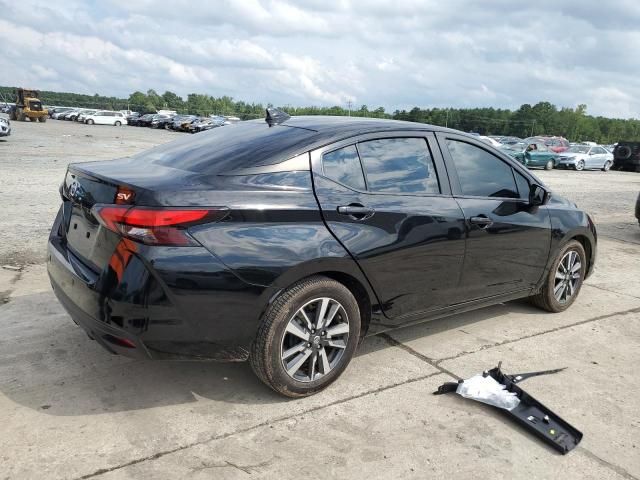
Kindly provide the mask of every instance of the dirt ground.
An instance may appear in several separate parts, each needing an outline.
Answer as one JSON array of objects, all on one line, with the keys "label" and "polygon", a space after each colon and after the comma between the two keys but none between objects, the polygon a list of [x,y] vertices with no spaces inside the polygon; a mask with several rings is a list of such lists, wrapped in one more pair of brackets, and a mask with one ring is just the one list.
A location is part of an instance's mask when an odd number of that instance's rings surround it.
[{"label": "dirt ground", "polygon": [[[553,190],[578,204],[593,215],[599,232],[597,270],[585,284],[577,302],[565,313],[548,315],[522,302],[511,302],[367,339],[342,378],[326,391],[305,400],[284,400],[257,382],[247,364],[144,362],[108,355],[72,322],[51,293],[43,263],[49,229],[60,203],[57,190],[68,163],[121,157],[176,138],[184,134],[133,127],[90,126],[51,120],[44,124],[12,122],[13,136],[0,141],[0,264],[20,269],[0,269],[0,478],[304,478],[315,475],[330,478],[491,478],[640,479],[640,392],[638,369],[640,362],[640,230],[632,212],[640,187],[640,174],[613,172],[536,171]],[[488,407],[453,396],[432,396],[437,386],[458,377],[466,378],[500,362],[508,373],[567,367],[562,373],[530,379],[522,387],[585,433],[581,445],[563,457]]]}]

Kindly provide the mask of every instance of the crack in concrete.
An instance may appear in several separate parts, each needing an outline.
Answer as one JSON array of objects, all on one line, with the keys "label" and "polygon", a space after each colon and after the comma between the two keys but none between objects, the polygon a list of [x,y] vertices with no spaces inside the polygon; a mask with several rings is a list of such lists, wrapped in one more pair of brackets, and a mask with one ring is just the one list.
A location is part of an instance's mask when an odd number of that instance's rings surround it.
[{"label": "crack in concrete", "polygon": [[439,365],[437,361],[424,355],[408,346],[398,341],[392,337],[387,333],[383,333],[378,335],[378,336],[386,341],[389,345],[397,347],[403,350],[413,356],[430,365],[435,368],[440,372],[444,374],[448,375],[458,380],[463,379],[445,368]]},{"label": "crack in concrete", "polygon": [[[156,460],[165,456],[215,441],[225,439],[235,435],[245,433],[270,425],[283,422],[301,416],[368,396],[373,395],[401,386],[421,381],[435,376],[442,375],[441,370],[400,382],[366,391],[360,394],[353,395],[327,404],[314,407],[289,415],[280,417],[220,435],[215,435],[200,441],[193,442],[170,449],[165,450],[121,464],[111,467],[99,469],[91,473],[76,478],[80,480],[92,478],[148,461]],[[238,466],[230,464],[228,465],[237,467]]]},{"label": "crack in concrete", "polygon": [[604,467],[612,470],[619,475],[629,480],[640,480],[635,476],[631,474],[625,469],[617,465],[611,463],[592,452],[583,446],[578,445],[575,450],[580,452],[598,463]]},{"label": "crack in concrete", "polygon": [[601,290],[619,295],[622,295],[637,299],[640,299],[640,296],[633,295],[628,293],[620,292],[603,287],[598,285],[592,284],[584,284],[584,286],[595,288]]},{"label": "crack in concrete", "polygon": [[574,327],[617,316],[626,315],[634,313],[640,313],[640,307],[634,307],[634,308],[626,310],[598,316],[593,318],[580,321],[527,335],[514,339],[510,339],[488,345],[483,345],[479,348],[475,350],[461,352],[456,355],[435,360],[431,360],[434,367],[439,368],[440,363],[451,360],[457,359],[464,356],[497,347],[510,344],[524,340]]}]

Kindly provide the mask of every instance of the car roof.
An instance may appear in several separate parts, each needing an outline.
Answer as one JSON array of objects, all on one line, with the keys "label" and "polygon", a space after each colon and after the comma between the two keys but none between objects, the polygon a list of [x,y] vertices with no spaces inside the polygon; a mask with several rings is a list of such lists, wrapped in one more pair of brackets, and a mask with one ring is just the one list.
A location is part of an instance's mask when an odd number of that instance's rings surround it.
[{"label": "car roof", "polygon": [[[404,121],[384,119],[356,117],[334,116],[294,116],[279,125],[308,129],[323,135],[331,136],[335,133],[339,132],[342,136],[356,135],[362,132],[392,131],[397,130],[418,130],[422,131],[427,130],[448,130],[441,127],[420,123]],[[265,122],[262,118],[253,122]]]}]

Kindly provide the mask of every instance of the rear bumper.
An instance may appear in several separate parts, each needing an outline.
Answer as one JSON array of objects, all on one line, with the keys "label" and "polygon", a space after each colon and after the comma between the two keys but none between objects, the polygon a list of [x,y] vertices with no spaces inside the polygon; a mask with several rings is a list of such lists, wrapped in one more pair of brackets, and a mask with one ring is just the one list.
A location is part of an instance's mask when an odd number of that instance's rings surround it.
[{"label": "rear bumper", "polygon": [[61,238],[52,233],[48,246],[48,272],[54,292],[61,304],[76,323],[109,352],[135,358],[234,361],[246,360],[264,308],[273,293],[271,289],[247,284],[228,270],[203,248],[185,248],[141,247],[117,277],[109,266],[97,276],[66,248]]}]

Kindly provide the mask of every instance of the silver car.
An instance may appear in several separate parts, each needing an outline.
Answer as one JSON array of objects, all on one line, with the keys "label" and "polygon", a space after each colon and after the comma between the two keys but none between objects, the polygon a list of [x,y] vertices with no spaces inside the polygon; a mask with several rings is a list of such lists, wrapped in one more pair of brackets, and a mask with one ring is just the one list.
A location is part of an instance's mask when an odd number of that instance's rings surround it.
[{"label": "silver car", "polygon": [[607,172],[613,164],[613,154],[609,152],[601,146],[597,145],[574,145],[559,155],[556,165],[557,168],[572,168],[579,171],[587,169],[599,169]]}]

